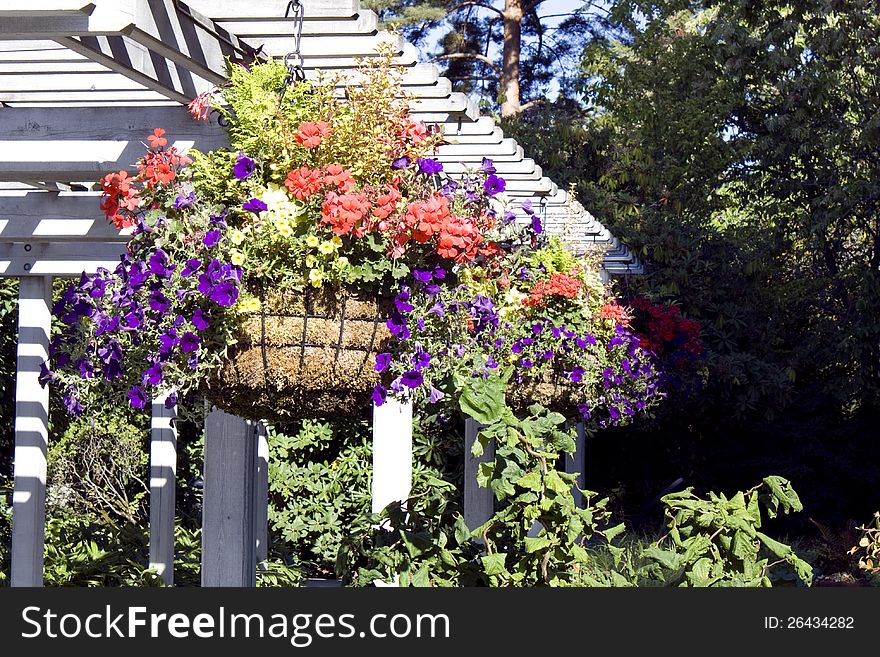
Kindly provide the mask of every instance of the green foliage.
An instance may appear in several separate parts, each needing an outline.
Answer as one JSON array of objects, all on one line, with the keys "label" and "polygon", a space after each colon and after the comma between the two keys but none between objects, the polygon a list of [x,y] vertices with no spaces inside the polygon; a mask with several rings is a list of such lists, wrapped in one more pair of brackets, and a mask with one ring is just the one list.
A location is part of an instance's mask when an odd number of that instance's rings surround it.
[{"label": "green foliage", "polygon": [[370,430],[366,424],[332,425],[306,419],[296,431],[288,434],[274,430],[270,432],[270,500],[269,523],[274,542],[297,554],[302,565],[316,574],[323,575],[332,572],[338,550],[345,533],[361,526],[370,510],[371,464]]},{"label": "green foliage", "polygon": [[692,488],[665,496],[662,501],[669,528],[667,545],[663,546],[666,537],[644,551],[642,556],[651,562],[641,570],[673,586],[771,586],[770,572],[775,566],[786,564],[804,584],[809,585],[812,580],[812,567],[798,556],[791,548],[762,532],[762,511],[771,519],[781,512],[785,514],[802,510],[801,502],[788,481],[780,477],[772,476],[764,479],[763,483],[745,492],[738,492],[729,499],[722,494],[710,493],[706,500],[695,495]]}]

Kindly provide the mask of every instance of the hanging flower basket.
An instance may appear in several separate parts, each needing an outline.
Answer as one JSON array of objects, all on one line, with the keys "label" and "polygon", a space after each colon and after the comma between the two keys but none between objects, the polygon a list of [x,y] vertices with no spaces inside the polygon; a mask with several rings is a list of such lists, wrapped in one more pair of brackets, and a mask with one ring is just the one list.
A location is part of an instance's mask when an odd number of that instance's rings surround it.
[{"label": "hanging flower basket", "polygon": [[281,422],[308,417],[368,418],[371,407],[371,394],[381,377],[375,370],[376,354],[389,350],[391,336],[385,323],[391,312],[391,300],[376,293],[353,295],[343,289],[322,288],[301,293],[271,293],[265,296],[261,311],[243,317],[239,342],[224,365],[204,384],[203,393],[215,405],[237,415]]},{"label": "hanging flower basket", "polygon": [[[336,92],[341,79],[292,83],[290,72],[278,62],[230,66],[230,83],[217,92],[216,109],[225,117],[231,147],[188,156],[179,153],[160,129],[155,129],[135,176],[121,170],[102,179],[102,209],[115,226],[132,230],[127,252],[114,270],[85,275],[69,287],[53,309],[64,330],[53,340],[42,380],[60,383],[66,407],[75,414],[94,404],[123,402],[144,409],[159,394],[168,393],[168,406],[196,394],[235,414],[278,422],[307,417],[358,418],[391,396],[431,405],[437,412],[458,413],[467,405],[472,417],[497,418],[503,404],[521,412],[536,402],[602,424],[620,424],[661,397],[652,356],[628,326],[628,316],[599,279],[600,258],[576,256],[559,238],[549,238],[528,199],[516,206],[505,195],[506,183],[490,159],[455,179],[444,177],[443,165],[432,156],[443,135],[412,118],[389,53],[365,64],[342,100]],[[503,382],[490,399],[462,399],[476,378]],[[202,119],[213,105],[210,93],[192,104],[193,113]]]}]

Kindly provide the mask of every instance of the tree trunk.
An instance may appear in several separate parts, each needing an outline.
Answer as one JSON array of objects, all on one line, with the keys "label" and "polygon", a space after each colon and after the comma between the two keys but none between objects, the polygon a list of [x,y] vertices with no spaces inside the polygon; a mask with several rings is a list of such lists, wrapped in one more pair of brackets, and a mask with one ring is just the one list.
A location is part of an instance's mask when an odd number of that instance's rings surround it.
[{"label": "tree trunk", "polygon": [[519,78],[520,70],[521,34],[523,15],[523,0],[505,0],[505,9],[502,15],[503,19],[503,57],[500,84],[500,94],[502,98],[501,109],[501,117],[511,117],[516,115],[521,111]]}]

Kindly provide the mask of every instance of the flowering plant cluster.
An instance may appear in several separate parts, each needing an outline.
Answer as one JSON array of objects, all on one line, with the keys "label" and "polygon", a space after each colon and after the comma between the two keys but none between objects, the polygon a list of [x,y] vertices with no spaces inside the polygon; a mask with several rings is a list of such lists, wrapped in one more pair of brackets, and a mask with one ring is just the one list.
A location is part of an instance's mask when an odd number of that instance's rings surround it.
[{"label": "flowering plant cluster", "polygon": [[[265,288],[304,290],[326,286],[393,296],[393,309],[386,323],[394,344],[371,363],[384,378],[372,394],[378,405],[390,394],[435,404],[456,404],[468,380],[497,378],[505,383],[494,403],[514,403],[519,390],[551,405],[561,400],[599,426],[624,422],[662,397],[651,343],[633,333],[628,312],[616,303],[598,275],[599,260],[576,257],[559,239],[549,238],[529,201],[515,208],[505,197],[506,183],[489,159],[457,180],[445,177],[441,163],[430,156],[443,136],[411,118],[389,58],[378,57],[361,71],[361,85],[338,98],[339,78],[288,87],[286,67],[276,62],[233,67],[216,109],[227,117],[230,148],[184,156],[170,144],[162,129],[155,130],[135,175],[117,171],[102,179],[102,207],[109,221],[132,232],[127,253],[113,271],[100,270],[71,285],[54,309],[65,329],[52,342],[51,365],[44,366],[43,378],[61,383],[67,408],[75,413],[95,397],[124,397],[132,407],[142,408],[159,393],[170,393],[167,404],[192,391],[223,364],[238,339],[242,317],[260,311]],[[216,99],[204,95],[190,109],[203,119]]]}]

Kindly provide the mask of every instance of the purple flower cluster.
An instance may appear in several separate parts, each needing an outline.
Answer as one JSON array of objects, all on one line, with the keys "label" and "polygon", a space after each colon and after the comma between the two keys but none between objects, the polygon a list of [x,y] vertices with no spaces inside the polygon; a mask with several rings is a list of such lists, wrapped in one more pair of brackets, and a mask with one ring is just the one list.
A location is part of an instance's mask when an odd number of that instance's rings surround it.
[{"label": "purple flower cluster", "polygon": [[[53,314],[65,328],[50,344],[49,363],[42,364],[40,381],[45,384],[63,377],[62,398],[68,411],[75,415],[83,412],[76,380],[87,386],[107,382],[107,391],[124,381],[128,403],[135,408],[145,408],[153,388],[176,389],[182,381],[168,379],[169,370],[197,370],[203,339],[200,334],[211,326],[212,314],[235,303],[238,296],[242,270],[211,256],[226,227],[224,217],[211,217],[211,227],[195,251],[199,256],[178,264],[168,250],[152,246],[153,242],[134,244],[131,252],[123,256],[113,272],[101,268],[93,275],[82,274],[78,282],[69,286],[53,308]],[[150,228],[141,222],[141,233],[164,229],[166,224],[160,221]],[[176,395],[170,395],[169,401],[176,404]]]}]

